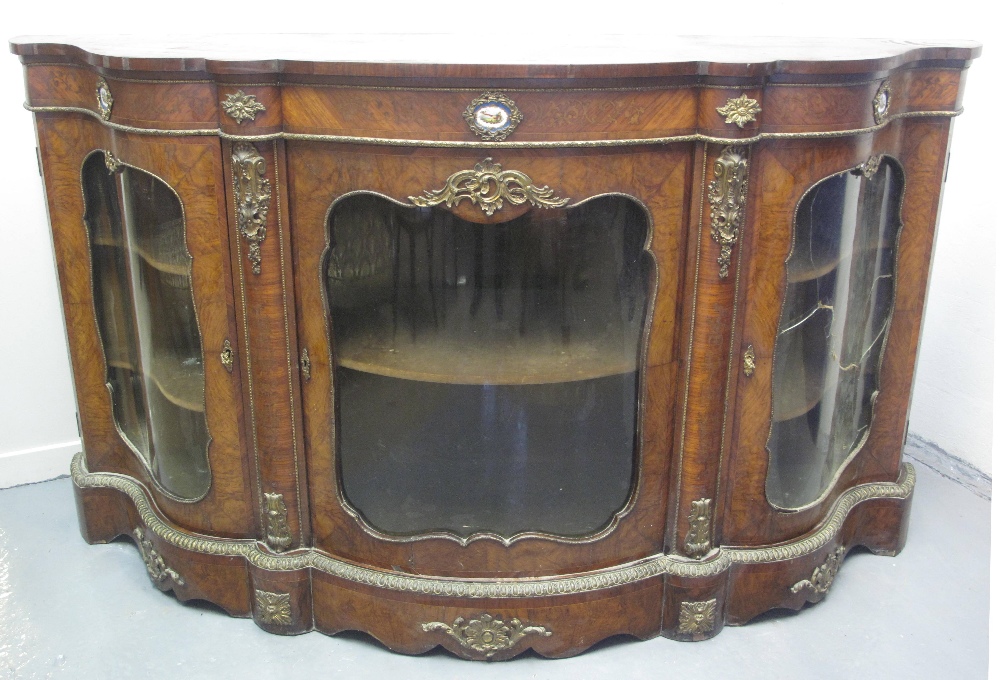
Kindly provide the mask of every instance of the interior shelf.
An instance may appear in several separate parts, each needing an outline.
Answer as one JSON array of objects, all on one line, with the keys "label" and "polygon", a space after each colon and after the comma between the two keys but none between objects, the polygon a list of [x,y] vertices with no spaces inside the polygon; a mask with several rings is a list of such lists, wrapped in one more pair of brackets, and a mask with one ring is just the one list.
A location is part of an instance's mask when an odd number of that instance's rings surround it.
[{"label": "interior shelf", "polygon": [[166,273],[183,276],[190,276],[191,258],[187,251],[184,235],[183,222],[181,218],[159,224],[155,229],[141,230],[142,235],[130,244],[130,249],[138,255],[151,266]]},{"label": "interior shelf", "polygon": [[196,358],[183,358],[164,353],[153,353],[152,368],[149,376],[166,398],[172,403],[188,411],[205,412],[205,386],[204,373],[201,361]]},{"label": "interior shelf", "polygon": [[424,333],[414,342],[405,327],[400,327],[394,340],[391,324],[361,326],[361,331],[336,339],[337,362],[342,367],[389,377],[438,383],[486,385],[544,384],[585,380],[634,372],[638,361],[626,359],[623,345],[604,338],[597,339],[575,338],[565,344],[557,337],[522,337],[502,343],[488,342],[473,345],[462,339],[450,339],[442,334]]}]

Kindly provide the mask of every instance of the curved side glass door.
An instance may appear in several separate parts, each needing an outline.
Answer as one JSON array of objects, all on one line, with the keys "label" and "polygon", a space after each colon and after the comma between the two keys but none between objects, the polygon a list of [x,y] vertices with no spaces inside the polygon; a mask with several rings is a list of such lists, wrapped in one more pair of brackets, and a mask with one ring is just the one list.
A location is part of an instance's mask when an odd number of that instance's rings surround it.
[{"label": "curved side glass door", "polygon": [[96,318],[106,361],[108,386],[111,393],[114,420],[123,439],[148,466],[155,480],[169,493],[186,501],[204,496],[211,484],[206,451],[209,439],[205,416],[205,394],[201,339],[195,313],[191,282],[191,257],[186,249],[183,211],[177,195],[163,181],[146,172],[127,166],[110,173],[101,151],[89,155],[82,169],[86,221],[90,242]]},{"label": "curved side glass door", "polygon": [[325,271],[334,358],[336,451],[344,500],[372,527],[386,534],[404,536],[443,531],[462,537],[484,532],[509,537],[525,531],[576,537],[597,532],[627,503],[633,484],[638,437],[638,391],[641,344],[652,284],[652,259],[644,249],[649,227],[644,208],[623,196],[598,197],[571,209],[533,210],[506,223],[485,225],[465,221],[442,209],[404,206],[374,194],[352,194],[337,202],[330,213]]},{"label": "curved side glass door", "polygon": [[877,169],[852,170],[829,177],[812,188],[801,200],[796,214],[794,247],[787,261],[787,284],[774,355],[771,433],[767,445],[770,457],[766,486],[767,499],[777,507],[791,509],[805,506],[821,498],[868,436],[879,383],[878,374],[890,320],[895,284],[895,268],[903,182],[901,168],[891,159],[882,159]]}]

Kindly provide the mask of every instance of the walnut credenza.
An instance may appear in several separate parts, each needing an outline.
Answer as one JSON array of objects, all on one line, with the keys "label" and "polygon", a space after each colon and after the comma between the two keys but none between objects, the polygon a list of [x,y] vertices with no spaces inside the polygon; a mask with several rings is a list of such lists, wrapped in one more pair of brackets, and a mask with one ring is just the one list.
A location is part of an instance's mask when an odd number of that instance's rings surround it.
[{"label": "walnut credenza", "polygon": [[187,599],[205,599],[274,633],[365,631],[399,652],[420,653],[440,644],[462,657],[502,659],[533,649],[546,656],[570,656],[615,633],[698,641],[777,607],[797,609],[824,597],[849,549],[895,555],[904,544],[915,471],[900,459],[951,125],[960,110],[964,75],[979,46],[853,41],[726,44],[676,38],[645,45],[614,38],[520,53],[506,65],[480,65],[474,38],[299,36],[231,53],[217,40],[178,45],[27,38],[10,43],[25,65],[28,109],[34,112],[70,347],[84,451],[71,465],[82,531],[89,543],[132,536],[155,585]]}]

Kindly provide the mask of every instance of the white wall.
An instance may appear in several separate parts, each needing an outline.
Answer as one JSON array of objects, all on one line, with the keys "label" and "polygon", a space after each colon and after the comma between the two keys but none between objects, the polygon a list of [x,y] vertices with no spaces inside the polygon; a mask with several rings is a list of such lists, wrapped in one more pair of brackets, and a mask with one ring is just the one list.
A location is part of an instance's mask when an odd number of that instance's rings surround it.
[{"label": "white wall", "polygon": [[[144,13],[139,5],[112,0],[96,4],[61,0],[6,8],[0,38],[21,34],[182,32],[212,27],[232,31],[242,26],[278,32],[321,31],[479,31],[485,48],[502,60],[505,50],[516,50],[520,40],[544,40],[540,32],[678,34],[817,35],[919,39],[955,37],[983,41],[986,54],[972,68],[965,100],[967,113],[957,119],[911,417],[911,431],[988,472],[992,470],[993,346],[997,209],[993,208],[995,151],[989,121],[998,109],[997,21],[985,19],[979,0],[942,2],[891,0],[849,5],[763,0],[753,3],[731,0],[688,4],[627,0],[589,5],[578,2],[507,4],[494,16],[484,6],[447,2],[318,3],[199,0],[176,0]],[[7,162],[0,165],[0,185],[3,189],[2,263],[0,267],[0,315],[5,327],[0,334],[0,486],[53,476],[68,469],[68,455],[78,447],[71,384],[40,183],[35,167],[31,116],[23,108],[22,74],[16,57],[0,57],[0,119],[5,125]]]}]

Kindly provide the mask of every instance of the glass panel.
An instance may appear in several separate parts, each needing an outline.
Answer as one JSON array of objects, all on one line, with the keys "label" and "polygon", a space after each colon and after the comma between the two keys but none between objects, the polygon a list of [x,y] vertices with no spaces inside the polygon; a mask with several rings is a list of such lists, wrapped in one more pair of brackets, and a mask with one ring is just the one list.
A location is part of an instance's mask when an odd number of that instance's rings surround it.
[{"label": "glass panel", "polygon": [[121,213],[115,177],[109,174],[101,154],[95,153],[88,158],[83,167],[83,185],[85,197],[85,221],[90,239],[95,311],[107,368],[106,380],[111,394],[114,420],[125,440],[149,462],[150,452],[148,438],[147,413],[135,337],[135,330],[121,222]]},{"label": "glass panel", "polygon": [[191,287],[191,259],[185,246],[183,214],[178,198],[166,184],[149,174],[126,166],[118,176],[109,175],[100,154],[93,154],[84,165],[84,188],[87,207],[86,222],[90,231],[97,317],[108,366],[108,376],[116,422],[127,443],[142,456],[160,485],[180,498],[198,498],[210,487],[207,453],[208,434],[205,420],[203,354]]},{"label": "glass panel", "polygon": [[602,196],[570,210],[535,210],[503,224],[485,225],[463,221],[445,210],[401,206],[376,195],[356,194],[337,202],[329,218],[330,245],[326,267],[335,357],[338,459],[344,497],[375,529],[398,536],[444,530],[464,537],[482,531],[508,536],[528,530],[575,537],[599,531],[627,501],[632,484],[637,446],[638,366],[653,267],[644,250],[648,227],[645,211],[630,198]]},{"label": "glass panel", "polygon": [[788,279],[774,357],[772,426],[768,443],[770,462],[766,484],[767,498],[776,506],[789,509],[807,505],[822,497],[848,459],[862,446],[868,434],[878,387],[878,371],[892,306],[902,184],[902,174],[895,162],[885,159],[870,178],[856,170],[829,177],[811,189],[801,201],[796,215],[795,242],[787,264]]}]

